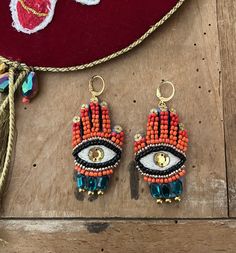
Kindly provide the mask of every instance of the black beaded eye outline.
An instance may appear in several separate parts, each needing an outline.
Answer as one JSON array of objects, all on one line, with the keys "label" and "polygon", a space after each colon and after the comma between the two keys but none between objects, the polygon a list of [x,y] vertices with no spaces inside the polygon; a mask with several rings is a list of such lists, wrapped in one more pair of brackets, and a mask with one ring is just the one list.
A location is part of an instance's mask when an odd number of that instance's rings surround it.
[{"label": "black beaded eye outline", "polygon": [[[186,160],[186,156],[185,155],[182,151],[178,150],[172,146],[167,144],[165,145],[159,145],[151,144],[138,152],[135,157],[136,165],[139,170],[143,173],[150,175],[161,176],[166,176],[174,172],[179,170],[184,164]],[[165,151],[169,152],[180,159],[180,161],[176,164],[169,168],[165,170],[154,170],[146,167],[140,162],[141,158],[142,158],[152,153],[153,152],[157,152],[159,151]]]},{"label": "black beaded eye outline", "polygon": [[[97,138],[92,138],[84,141],[80,143],[77,147],[75,147],[72,153],[73,157],[74,155],[76,165],[78,165],[87,169],[94,169],[101,170],[106,169],[111,167],[115,167],[116,164],[117,166],[119,161],[120,161],[122,150],[119,146],[108,140],[104,138],[96,137]],[[95,145],[99,146],[102,145],[115,152],[116,155],[110,160],[106,162],[91,163],[84,160],[79,157],[78,155],[82,150]]]}]

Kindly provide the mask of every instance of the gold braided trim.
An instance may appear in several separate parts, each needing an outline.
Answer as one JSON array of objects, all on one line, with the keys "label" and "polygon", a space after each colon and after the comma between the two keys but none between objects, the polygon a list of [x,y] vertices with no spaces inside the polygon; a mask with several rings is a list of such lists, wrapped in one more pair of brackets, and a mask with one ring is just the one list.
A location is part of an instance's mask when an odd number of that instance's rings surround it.
[{"label": "gold braided trim", "polygon": [[106,57],[97,60],[90,63],[85,64],[76,66],[68,67],[57,68],[51,67],[38,67],[40,66],[30,67],[28,66],[24,63],[20,63],[16,61],[12,61],[7,59],[4,57],[0,56],[0,61],[4,62],[9,65],[18,65],[19,68],[26,69],[31,68],[35,70],[41,71],[58,72],[64,72],[81,70],[92,67],[96,65],[100,64],[126,53],[140,44],[151,34],[167,20],[173,15],[186,0],[179,0],[179,1],[164,17],[153,26],[143,35],[136,41],[131,44],[127,47]]},{"label": "gold braided trim", "polygon": [[24,1],[25,0],[19,0],[20,3],[23,8],[28,12],[30,12],[39,17],[45,17],[49,15],[46,13],[38,12],[32,8],[26,5]]},{"label": "gold braided trim", "polygon": [[8,176],[9,167],[11,159],[13,148],[14,139],[15,123],[15,107],[14,94],[17,88],[22,82],[27,74],[29,70],[25,71],[22,71],[19,75],[16,81],[15,80],[14,76],[15,76],[14,70],[15,72],[15,68],[12,66],[9,70],[9,93],[8,95],[3,102],[0,107],[0,116],[3,114],[6,107],[8,103],[9,105],[9,133],[7,147],[6,154],[2,171],[0,174],[0,193],[2,193],[4,185],[5,185],[7,174]]}]

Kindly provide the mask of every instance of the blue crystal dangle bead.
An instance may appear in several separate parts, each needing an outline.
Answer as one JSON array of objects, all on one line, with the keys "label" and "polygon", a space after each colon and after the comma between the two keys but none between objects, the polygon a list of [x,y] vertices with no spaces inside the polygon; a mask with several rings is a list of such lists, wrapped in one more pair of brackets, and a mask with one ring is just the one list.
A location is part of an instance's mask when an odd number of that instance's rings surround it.
[{"label": "blue crystal dangle bead", "polygon": [[1,63],[0,66],[0,93],[7,93],[9,86],[9,77],[8,68],[6,64],[5,63]]},{"label": "blue crystal dangle bead", "polygon": [[22,101],[25,105],[26,104],[30,103],[31,99],[38,93],[38,83],[36,73],[33,71],[32,71],[28,73],[24,81],[23,80],[22,89],[22,97],[23,95]]}]

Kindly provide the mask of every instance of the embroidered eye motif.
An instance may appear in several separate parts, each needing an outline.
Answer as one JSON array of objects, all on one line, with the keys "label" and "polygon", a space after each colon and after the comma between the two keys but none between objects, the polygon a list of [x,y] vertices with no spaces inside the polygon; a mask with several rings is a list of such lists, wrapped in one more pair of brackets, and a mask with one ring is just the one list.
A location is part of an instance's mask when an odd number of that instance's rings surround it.
[{"label": "embroidered eye motif", "polygon": [[101,138],[97,139],[98,138],[94,138],[87,141],[81,143],[73,152],[73,156],[75,157],[76,165],[82,167],[80,168],[93,169],[99,169],[99,171],[106,169],[112,168],[117,166],[121,156],[121,149],[119,146],[115,145],[107,140]]},{"label": "embroidered eye motif", "polygon": [[182,152],[178,151],[170,146],[164,145],[153,145],[140,152],[136,155],[136,161],[137,165],[143,173],[149,173],[155,175],[167,175],[181,168],[186,160],[185,156]]},{"label": "embroidered eye motif", "polygon": [[152,109],[148,117],[146,137],[142,137],[139,133],[135,137],[134,147],[136,167],[143,176],[145,181],[149,182],[150,191],[151,195],[157,200],[157,203],[162,203],[163,201],[169,203],[173,200],[180,201],[180,195],[182,194],[183,188],[182,179],[185,174],[185,168],[184,164],[186,160],[185,152],[187,149],[188,139],[187,132],[179,121],[178,116],[174,110],[169,110],[166,107],[163,112],[160,107],[157,109]]}]

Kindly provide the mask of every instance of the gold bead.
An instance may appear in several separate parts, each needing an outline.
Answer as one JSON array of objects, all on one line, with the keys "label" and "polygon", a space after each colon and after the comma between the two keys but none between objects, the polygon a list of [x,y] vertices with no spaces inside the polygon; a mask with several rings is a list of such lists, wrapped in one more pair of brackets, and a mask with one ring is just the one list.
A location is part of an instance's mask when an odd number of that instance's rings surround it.
[{"label": "gold bead", "polygon": [[175,114],[176,114],[176,110],[173,108],[171,108],[170,111],[171,112]]},{"label": "gold bead", "polygon": [[157,199],[156,202],[158,204],[162,204],[163,202],[163,200],[161,199]]},{"label": "gold bead", "polygon": [[166,204],[167,203],[171,203],[172,202],[171,199],[165,199]]},{"label": "gold bead", "polygon": [[79,188],[78,191],[80,192],[84,192],[86,190]]},{"label": "gold bead", "polygon": [[150,110],[150,113],[154,113],[157,114],[158,112],[158,110],[154,108]]},{"label": "gold bead", "polygon": [[80,121],[80,117],[79,116],[75,116],[73,119],[73,123],[79,123]]},{"label": "gold bead", "polygon": [[104,195],[104,192],[101,190],[100,190],[96,193],[99,195]]},{"label": "gold bead", "polygon": [[121,126],[117,125],[114,127],[114,131],[117,133],[121,133],[123,129],[122,128]]},{"label": "gold bead", "polygon": [[98,98],[96,97],[92,97],[90,100],[91,102],[96,103],[98,102]]},{"label": "gold bead", "polygon": [[0,74],[1,74],[5,73],[7,69],[7,65],[5,63],[1,63],[0,66]]},{"label": "gold bead", "polygon": [[103,103],[102,101],[100,105],[103,107],[107,107],[108,103],[107,105],[107,102],[103,101]]},{"label": "gold bead", "polygon": [[81,109],[85,109],[89,107],[88,106],[87,104],[82,104],[81,107]]},{"label": "gold bead", "polygon": [[170,158],[168,154],[164,152],[157,152],[154,156],[154,163],[160,167],[163,168],[167,166],[170,162]]},{"label": "gold bead", "polygon": [[179,129],[183,131],[184,130],[185,130],[184,124],[182,123],[179,124]]},{"label": "gold bead", "polygon": [[90,191],[88,191],[88,195],[91,195],[89,196],[94,195],[94,192]]},{"label": "gold bead", "polygon": [[94,147],[90,149],[88,155],[89,159],[94,162],[99,162],[103,160],[104,156],[104,150],[102,148],[98,147]]},{"label": "gold bead", "polygon": [[136,141],[140,141],[142,138],[141,134],[136,134],[134,137],[135,142]]},{"label": "gold bead", "polygon": [[180,200],[182,199],[178,196],[177,198],[176,196],[174,200],[178,202],[182,201]]}]

